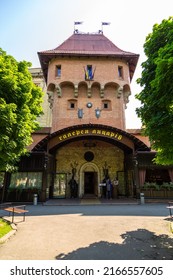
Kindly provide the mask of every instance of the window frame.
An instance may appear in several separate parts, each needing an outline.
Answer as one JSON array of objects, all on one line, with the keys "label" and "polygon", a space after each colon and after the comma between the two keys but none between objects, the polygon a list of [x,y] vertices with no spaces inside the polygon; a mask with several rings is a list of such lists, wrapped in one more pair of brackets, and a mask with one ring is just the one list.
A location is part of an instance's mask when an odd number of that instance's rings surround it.
[{"label": "window frame", "polygon": [[13,188],[20,189],[18,188],[24,189],[28,189],[32,188],[37,189],[42,189],[42,172],[30,171],[23,171],[19,172],[16,172],[11,174],[9,189]]},{"label": "window frame", "polygon": [[118,65],[118,66],[118,76],[120,79],[124,79],[124,75],[123,70],[124,72],[123,67],[124,66]]},{"label": "window frame", "polygon": [[[68,103],[67,109],[70,110],[77,110],[77,100],[75,99],[70,99],[69,98]],[[73,103],[74,107],[70,105],[72,105]]]},{"label": "window frame", "polygon": [[[112,100],[102,100],[102,110],[107,111],[111,111],[112,110],[111,101]],[[107,108],[104,106],[107,105]]]},{"label": "window frame", "polygon": [[56,65],[55,72],[55,74],[56,78],[60,78],[62,73],[62,69],[61,65]]}]

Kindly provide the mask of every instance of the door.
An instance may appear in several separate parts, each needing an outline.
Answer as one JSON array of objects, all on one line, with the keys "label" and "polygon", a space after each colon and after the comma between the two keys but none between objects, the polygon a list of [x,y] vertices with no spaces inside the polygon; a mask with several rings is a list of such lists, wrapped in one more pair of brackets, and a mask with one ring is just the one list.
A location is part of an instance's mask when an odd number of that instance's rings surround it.
[{"label": "door", "polygon": [[55,176],[54,181],[53,194],[53,198],[65,198],[66,196],[66,189],[67,181],[67,177],[65,173],[56,173]]},{"label": "door", "polygon": [[85,172],[84,175],[84,194],[88,194],[95,195],[97,194],[96,190],[97,182],[97,172]]}]

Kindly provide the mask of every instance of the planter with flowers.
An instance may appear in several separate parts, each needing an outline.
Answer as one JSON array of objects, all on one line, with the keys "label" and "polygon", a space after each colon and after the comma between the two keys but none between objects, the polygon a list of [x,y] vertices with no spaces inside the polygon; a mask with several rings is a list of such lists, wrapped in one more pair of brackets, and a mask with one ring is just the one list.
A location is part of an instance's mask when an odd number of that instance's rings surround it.
[{"label": "planter with flowers", "polygon": [[172,199],[173,197],[173,183],[171,182],[169,183],[164,181],[162,185],[158,185],[157,183],[153,182],[145,182],[143,186],[140,188],[140,192],[144,193],[144,196],[147,198],[168,198]]}]

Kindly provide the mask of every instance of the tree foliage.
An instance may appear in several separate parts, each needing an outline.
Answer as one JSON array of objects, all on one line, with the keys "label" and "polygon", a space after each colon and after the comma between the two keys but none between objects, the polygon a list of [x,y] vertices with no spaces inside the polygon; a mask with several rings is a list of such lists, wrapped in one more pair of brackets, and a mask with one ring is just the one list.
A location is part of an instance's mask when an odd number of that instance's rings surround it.
[{"label": "tree foliage", "polygon": [[38,124],[36,119],[42,112],[41,101],[42,103],[42,90],[33,83],[31,74],[27,68],[32,65],[26,61],[18,62],[12,56],[5,54],[7,53],[0,48],[0,170],[11,170],[22,155],[24,155],[27,151],[27,146],[32,143],[32,138],[31,133],[38,128]]},{"label": "tree foliage", "polygon": [[170,18],[161,22],[161,24],[155,24],[153,27],[152,33],[147,36],[144,46],[144,51],[148,60],[142,63],[142,77],[136,81],[142,86],[142,91],[136,96],[141,102],[141,107],[136,110],[139,117],[141,118],[145,133],[145,135],[148,135],[152,145],[152,148],[157,151],[156,160],[155,158],[156,163],[166,165],[173,165],[173,17]]}]

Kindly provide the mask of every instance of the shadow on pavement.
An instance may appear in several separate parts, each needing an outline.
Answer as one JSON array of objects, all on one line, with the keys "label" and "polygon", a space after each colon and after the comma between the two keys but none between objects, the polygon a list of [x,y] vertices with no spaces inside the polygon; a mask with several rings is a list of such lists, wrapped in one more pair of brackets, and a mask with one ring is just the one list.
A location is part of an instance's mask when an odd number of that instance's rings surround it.
[{"label": "shadow on pavement", "polygon": [[171,238],[167,235],[155,235],[154,233],[144,229],[139,229],[136,231],[131,231],[121,235],[122,239],[123,239],[122,244],[116,243],[112,243],[104,241],[97,242],[92,244],[88,247],[84,248],[80,248],[67,254],[60,254],[54,258],[60,260],[173,260],[173,238]]}]

